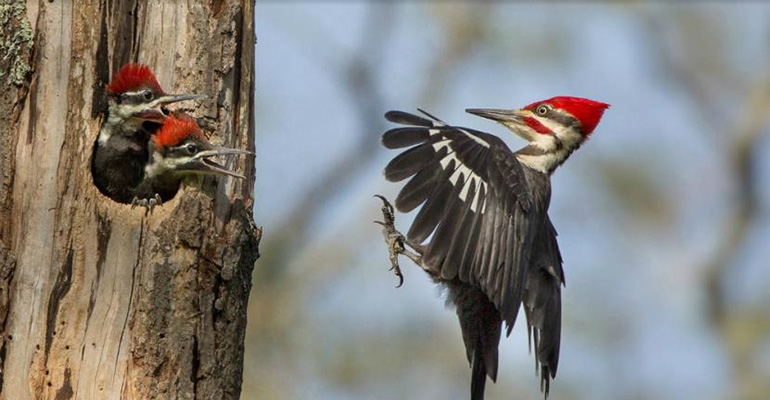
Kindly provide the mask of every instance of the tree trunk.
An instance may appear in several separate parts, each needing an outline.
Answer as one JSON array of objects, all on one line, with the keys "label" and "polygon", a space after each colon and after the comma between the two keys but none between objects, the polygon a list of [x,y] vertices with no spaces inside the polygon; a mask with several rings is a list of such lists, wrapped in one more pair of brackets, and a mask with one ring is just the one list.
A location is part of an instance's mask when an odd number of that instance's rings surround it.
[{"label": "tree trunk", "polygon": [[127,61],[150,64],[166,91],[207,94],[207,100],[186,105],[215,143],[254,150],[254,3],[249,0],[214,0],[203,2],[76,1],[6,1],[0,7],[0,72],[4,90],[0,94],[0,325],[3,335],[0,350],[0,398],[9,400],[131,398],[238,399],[242,377],[246,306],[261,232],[252,221],[254,157],[240,158],[234,168],[249,177],[245,180],[207,178],[187,185],[176,197],[146,216],[144,210],[113,202],[94,187],[90,172],[90,158],[106,106],[104,87],[111,75]]}]

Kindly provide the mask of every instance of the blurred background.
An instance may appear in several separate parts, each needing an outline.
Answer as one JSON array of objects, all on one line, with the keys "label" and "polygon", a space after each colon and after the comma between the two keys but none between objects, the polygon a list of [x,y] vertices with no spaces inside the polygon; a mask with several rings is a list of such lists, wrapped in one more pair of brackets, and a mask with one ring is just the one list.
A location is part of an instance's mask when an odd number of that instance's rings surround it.
[{"label": "blurred background", "polygon": [[[550,215],[558,230],[566,275],[561,361],[550,399],[770,399],[770,53],[770,5],[760,2],[689,3],[680,5],[606,2],[546,4],[530,3],[260,1],[257,5],[257,222],[264,227],[264,238],[254,274],[247,335],[243,399],[461,399],[469,397],[470,372],[455,312],[444,307],[444,297],[421,270],[403,258],[404,287],[397,289],[379,227],[371,222],[381,216],[376,192],[393,199],[401,185],[385,182],[381,170],[397,152],[381,148],[378,138],[389,126],[382,116],[386,110],[423,108],[446,121],[498,134],[515,150],[523,143],[495,123],[464,113],[467,107],[513,108],[556,95],[577,95],[612,104],[591,140],[555,173]],[[498,383],[488,385],[487,399],[541,399],[533,355],[528,354],[525,325],[521,318],[511,337],[502,339]],[[397,226],[405,232],[415,214],[397,215]]]}]

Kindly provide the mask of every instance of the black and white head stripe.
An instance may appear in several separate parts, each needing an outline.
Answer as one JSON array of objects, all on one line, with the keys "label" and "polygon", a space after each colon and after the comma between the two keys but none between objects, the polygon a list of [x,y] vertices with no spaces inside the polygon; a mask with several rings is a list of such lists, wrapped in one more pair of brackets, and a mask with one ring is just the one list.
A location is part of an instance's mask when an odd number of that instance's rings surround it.
[{"label": "black and white head stripe", "polygon": [[432,120],[399,111],[391,111],[384,116],[391,122],[411,126],[392,129],[382,135],[382,144],[391,149],[410,147],[392,160],[385,168],[385,179],[395,182],[410,178],[397,197],[395,204],[399,211],[408,212],[422,205],[407,235],[412,243],[423,243],[432,235],[423,258],[423,266],[442,280],[456,279],[479,287],[496,306],[510,333],[516,318],[523,294],[534,236],[542,224],[550,194],[550,186],[546,175],[525,171],[508,147],[498,138],[489,134],[465,128],[450,126],[437,119]]}]

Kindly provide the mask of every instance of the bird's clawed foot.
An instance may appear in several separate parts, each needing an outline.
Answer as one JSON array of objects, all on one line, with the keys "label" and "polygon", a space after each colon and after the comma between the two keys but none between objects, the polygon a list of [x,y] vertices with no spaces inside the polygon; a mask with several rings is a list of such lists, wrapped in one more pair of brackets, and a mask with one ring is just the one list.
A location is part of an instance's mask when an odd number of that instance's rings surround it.
[{"label": "bird's clawed foot", "polygon": [[155,193],[153,197],[147,198],[142,198],[134,197],[131,203],[131,207],[132,209],[137,206],[145,207],[145,215],[151,213],[155,206],[158,206],[162,204],[162,200],[159,194]]},{"label": "bird's clawed foot", "polygon": [[384,221],[373,221],[382,226],[382,232],[389,250],[389,257],[391,264],[390,270],[399,278],[399,283],[396,287],[402,286],[404,279],[398,261],[398,255],[402,254],[408,257],[419,266],[421,266],[421,255],[413,253],[406,249],[405,245],[408,244],[404,235],[395,229],[395,219],[394,208],[384,196],[378,195],[374,195],[383,201],[382,211]]}]

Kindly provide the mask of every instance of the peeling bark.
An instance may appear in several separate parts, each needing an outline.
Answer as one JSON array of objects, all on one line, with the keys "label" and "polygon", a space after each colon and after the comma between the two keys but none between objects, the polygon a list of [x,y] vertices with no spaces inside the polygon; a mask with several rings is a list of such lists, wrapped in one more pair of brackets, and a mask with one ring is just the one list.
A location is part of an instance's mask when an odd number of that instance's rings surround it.
[{"label": "peeling bark", "polygon": [[[89,169],[91,152],[106,107],[103,88],[112,73],[128,61],[150,64],[167,91],[204,93],[209,98],[184,110],[199,119],[215,143],[254,151],[254,3],[244,0],[218,0],[202,3],[96,1],[30,2],[0,7],[0,21],[8,15],[0,34],[3,44],[12,36],[20,43],[0,63],[0,79],[22,76],[0,95],[0,326],[3,335],[0,350],[0,399],[71,399],[130,398],[237,399],[240,394],[247,301],[261,233],[252,220],[254,158],[241,159],[234,168],[250,178],[244,181],[207,178],[190,183],[173,199],[146,216],[144,210],[113,202],[94,188]],[[26,46],[21,32],[25,22],[30,28],[31,46]]]}]

